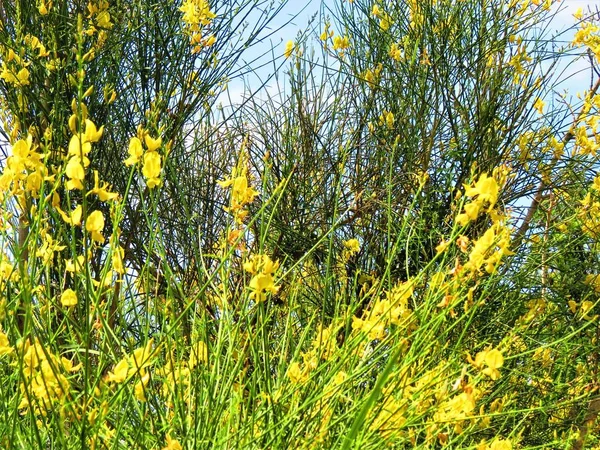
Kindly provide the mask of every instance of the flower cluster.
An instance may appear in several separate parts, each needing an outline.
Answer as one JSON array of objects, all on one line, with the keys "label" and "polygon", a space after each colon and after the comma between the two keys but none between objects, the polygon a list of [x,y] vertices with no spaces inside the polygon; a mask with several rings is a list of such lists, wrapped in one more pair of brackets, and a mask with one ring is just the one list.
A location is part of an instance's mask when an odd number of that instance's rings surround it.
[{"label": "flower cluster", "polygon": [[469,362],[477,369],[481,371],[485,375],[489,376],[492,380],[496,380],[500,378],[500,374],[499,370],[504,364],[504,358],[501,351],[497,349],[487,349],[482,351],[478,352],[474,360],[469,355],[468,358]]},{"label": "flower cluster", "polygon": [[509,230],[499,222],[493,225],[478,239],[474,242],[470,252],[468,261],[464,266],[465,271],[473,273],[479,272],[480,268],[485,265],[485,269],[487,273],[493,273],[504,256],[511,255],[514,253],[509,249],[511,241]]},{"label": "flower cluster", "polygon": [[591,22],[581,22],[579,30],[575,34],[572,44],[574,46],[585,46],[591,51],[592,51],[598,61],[600,61],[600,26]]},{"label": "flower cluster", "polygon": [[408,303],[413,294],[414,288],[413,282],[409,280],[398,284],[388,292],[385,298],[377,300],[372,307],[364,311],[362,318],[357,317],[353,317],[352,322],[352,329],[366,333],[370,340],[380,340],[385,339],[389,331],[390,325],[402,326],[410,329],[410,325],[412,313]]},{"label": "flower cluster", "polygon": [[30,73],[27,67],[29,63],[25,61],[20,57],[11,49],[10,49],[3,61],[0,73],[0,79],[3,79],[7,83],[11,84],[16,87],[21,87],[29,85],[29,81]]},{"label": "flower cluster", "polygon": [[253,275],[249,284],[249,288],[251,292],[250,297],[254,299],[258,302],[263,302],[266,300],[268,292],[273,295],[277,293],[280,287],[275,284],[274,274],[280,266],[278,261],[273,262],[268,255],[253,255],[243,266],[245,271]]},{"label": "flower cluster", "polygon": [[246,143],[244,143],[240,152],[240,160],[237,166],[232,170],[232,177],[226,180],[217,182],[223,188],[231,187],[231,194],[230,207],[226,210],[231,212],[237,225],[241,225],[248,213],[246,206],[253,202],[259,194],[256,190],[249,186],[245,161],[247,157],[245,150]]},{"label": "flower cluster", "polygon": [[67,397],[70,391],[70,384],[66,374],[78,371],[81,367],[81,364],[74,366],[71,360],[64,357],[59,358],[53,354],[36,339],[31,343],[30,339],[18,347],[18,352],[22,355],[23,363],[23,380],[20,386],[22,397],[19,409],[30,408],[36,415],[46,415],[55,403],[60,402]]},{"label": "flower cluster", "polygon": [[205,37],[203,32],[205,27],[208,27],[216,16],[215,12],[212,12],[208,3],[206,0],[185,0],[179,9],[184,13],[182,19],[185,24],[190,37],[190,42],[193,46],[193,52],[196,53],[202,50],[202,48],[212,46],[216,41],[216,37],[212,35]]},{"label": "flower cluster", "polygon": [[151,338],[146,345],[133,351],[131,355],[127,355],[118,362],[114,367],[106,376],[105,381],[109,383],[120,384],[124,382],[134,375],[138,376],[134,389],[135,397],[140,401],[146,401],[145,393],[145,389],[150,379],[150,374],[147,370],[153,363],[156,356],[156,350],[153,350],[153,341]]},{"label": "flower cluster", "polygon": [[73,102],[74,113],[69,120],[69,126],[73,134],[70,140],[68,148],[68,154],[69,158],[65,170],[65,174],[69,179],[65,185],[68,190],[84,190],[83,182],[86,174],[85,169],[89,166],[90,162],[88,156],[92,149],[92,143],[98,142],[103,135],[104,125],[98,130],[93,122],[87,118],[87,109],[83,103],[81,103],[81,116],[85,123],[85,131],[82,133],[78,126],[77,104]]},{"label": "flower cluster", "polygon": [[32,136],[28,135],[27,139],[21,139],[14,143],[12,147],[12,153],[8,158],[4,170],[0,176],[0,201],[6,193],[20,197],[26,194],[28,194],[35,198],[37,197],[43,181],[48,179],[48,172],[43,160],[43,155],[37,151],[38,147],[33,142]]},{"label": "flower cluster", "polygon": [[[162,145],[162,137],[152,138],[149,133],[140,126],[138,129],[137,136],[130,138],[128,151],[129,157],[123,161],[126,166],[131,166],[139,163],[141,158],[143,162],[142,173],[146,179],[147,186],[152,189],[161,185],[160,175],[161,171],[162,158],[158,151]],[[146,146],[146,150],[144,151],[142,144],[142,139]]]},{"label": "flower cluster", "polygon": [[372,9],[372,13],[373,17],[378,18],[380,27],[383,31],[387,31],[390,27],[391,23],[391,18],[378,4],[374,4]]},{"label": "flower cluster", "polygon": [[471,221],[476,220],[480,213],[486,211],[491,213],[498,199],[499,187],[498,183],[494,177],[490,177],[486,174],[482,174],[474,185],[464,185],[466,195],[474,200],[464,206],[464,213],[459,214],[456,219],[457,223],[462,226],[466,225]]}]

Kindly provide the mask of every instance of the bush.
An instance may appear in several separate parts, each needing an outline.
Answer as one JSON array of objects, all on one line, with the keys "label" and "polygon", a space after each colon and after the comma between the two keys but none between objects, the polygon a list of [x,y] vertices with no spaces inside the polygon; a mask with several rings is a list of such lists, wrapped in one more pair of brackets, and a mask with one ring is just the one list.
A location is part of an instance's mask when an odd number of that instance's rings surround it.
[{"label": "bush", "polygon": [[[593,15],[576,12],[572,40],[560,48],[564,36],[551,31],[561,6],[550,1],[350,1],[323,8],[317,29],[302,32],[271,61],[288,86],[276,92],[250,88],[241,104],[224,109],[215,103],[231,81],[242,75],[240,61],[246,51],[268,39],[268,25],[285,6],[261,1],[76,1],[0,2],[0,104],[7,149],[0,178],[1,221],[0,292],[0,446],[8,448],[366,448],[579,449],[599,445],[598,332],[600,178],[597,174],[599,29]],[[570,70],[562,61],[590,57],[593,83],[577,100],[554,92]]]}]

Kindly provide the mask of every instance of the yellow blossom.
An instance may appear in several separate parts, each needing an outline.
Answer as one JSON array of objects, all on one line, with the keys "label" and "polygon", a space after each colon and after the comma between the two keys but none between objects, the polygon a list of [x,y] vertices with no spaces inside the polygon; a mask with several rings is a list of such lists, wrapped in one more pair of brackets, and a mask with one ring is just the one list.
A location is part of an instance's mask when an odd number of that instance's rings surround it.
[{"label": "yellow blossom", "polygon": [[64,221],[70,225],[77,226],[81,225],[82,210],[82,206],[78,205],[71,213],[72,214],[68,215],[57,206],[55,207],[59,213]]},{"label": "yellow blossom", "polygon": [[286,374],[292,383],[299,384],[305,382],[308,378],[307,374],[301,370],[300,364],[297,362],[292,362],[289,366]]},{"label": "yellow blossom", "polygon": [[442,253],[446,250],[450,243],[450,241],[444,241],[440,242],[436,247],[436,254],[438,254]]},{"label": "yellow blossom", "polygon": [[249,287],[252,292],[250,297],[255,299],[259,302],[266,301],[266,293],[277,294],[279,287],[275,286],[275,282],[273,276],[269,274],[257,274],[252,278],[250,282]]},{"label": "yellow blossom", "polygon": [[231,186],[232,188],[231,193],[230,208],[228,209],[234,216],[236,223],[241,224],[247,213],[244,209],[245,206],[253,201],[255,197],[259,195],[257,191],[250,187],[246,175],[245,170],[242,170],[240,175],[227,180],[218,182],[219,185],[224,188]]},{"label": "yellow blossom", "polygon": [[11,347],[7,336],[1,330],[0,333],[0,357],[6,355],[10,354],[13,352],[13,348]]},{"label": "yellow blossom", "polygon": [[76,189],[81,190],[84,188],[83,183],[85,176],[85,171],[80,158],[74,155],[68,162],[65,170],[65,174],[69,179],[66,184],[66,188],[70,190]]},{"label": "yellow blossom", "polygon": [[490,445],[485,449],[488,450],[512,450],[513,446],[510,440],[499,439],[495,438],[494,439]]},{"label": "yellow blossom", "polygon": [[100,184],[98,171],[94,171],[94,176],[95,180],[94,187],[91,191],[89,191],[87,195],[93,194],[97,195],[100,200],[104,202],[111,201],[117,199],[119,195],[116,193],[110,192],[107,190],[111,187],[105,182],[103,186]]},{"label": "yellow blossom", "polygon": [[176,439],[172,439],[168,433],[166,437],[167,445],[161,450],[182,450],[182,447],[180,443]]},{"label": "yellow blossom", "polygon": [[67,372],[71,372],[71,373],[79,371],[82,367],[83,365],[82,363],[76,364],[78,365],[73,365],[73,361],[68,359],[64,357],[61,357],[62,366]]},{"label": "yellow blossom", "polygon": [[359,252],[360,250],[360,245],[359,241],[355,238],[353,238],[343,242],[343,244],[350,254],[355,254]]},{"label": "yellow blossom", "polygon": [[84,164],[86,167],[89,165],[89,161],[86,161],[86,156],[90,153],[91,149],[91,145],[90,141],[86,140],[86,136],[82,135],[83,139],[80,139],[80,135],[76,134],[71,137],[69,144],[68,150],[69,156],[73,156],[83,158]]},{"label": "yellow blossom", "polygon": [[141,140],[137,137],[132,137],[130,140],[128,150],[129,157],[124,161],[125,166],[130,166],[138,163],[143,154],[143,150]]},{"label": "yellow blossom", "polygon": [[41,0],[39,4],[38,9],[39,13],[43,16],[48,14],[50,9],[52,8],[52,1],[50,1],[46,2],[45,0]]},{"label": "yellow blossom", "polygon": [[91,238],[95,241],[99,243],[103,243],[105,239],[101,233],[104,227],[105,223],[103,215],[101,211],[95,210],[87,217],[85,227],[87,231],[91,234]]},{"label": "yellow blossom", "polygon": [[496,204],[499,191],[498,185],[496,181],[493,177],[488,177],[487,174],[482,174],[474,186],[467,185],[463,185],[465,188],[465,194],[470,197],[474,197],[476,196],[482,201],[487,201],[491,207]]},{"label": "yellow blossom", "polygon": [[203,41],[203,45],[206,47],[211,47],[216,42],[216,38],[214,34],[212,35],[211,35]]},{"label": "yellow blossom", "polygon": [[128,358],[124,358],[118,362],[112,371],[107,374],[106,380],[107,382],[122,383],[127,378],[129,370],[129,363]]},{"label": "yellow blossom", "polygon": [[104,29],[110,29],[114,26],[113,25],[111,21],[110,13],[108,11],[104,10],[104,11],[99,12],[97,16],[96,17],[96,24],[99,28]]},{"label": "yellow blossom", "polygon": [[[485,350],[477,353],[474,361],[468,356],[469,362],[479,369],[493,380],[497,380],[500,376],[499,369],[504,365],[504,359],[502,353],[497,349],[492,349],[490,350]],[[484,364],[488,367],[483,368]]]},{"label": "yellow blossom", "polygon": [[123,264],[124,252],[124,248],[117,244],[117,247],[113,249],[111,260],[112,264],[112,269],[117,273],[121,275],[125,273],[125,269]]},{"label": "yellow blossom", "polygon": [[255,255],[243,265],[244,269],[254,275],[250,281],[248,288],[251,290],[250,298],[254,298],[258,302],[262,302],[266,300],[267,293],[276,294],[280,288],[275,283],[274,275],[279,266],[279,262],[274,262],[266,255]]},{"label": "yellow blossom", "polygon": [[151,151],[144,154],[144,162],[142,172],[146,179],[147,186],[151,189],[155,187],[160,186],[161,182],[160,178],[159,178],[161,170],[161,156],[157,153],[159,152]]},{"label": "yellow blossom", "polygon": [[536,110],[540,115],[543,114],[543,109],[545,105],[545,103],[542,99],[538,98],[537,98],[534,104],[534,107]]},{"label": "yellow blossom", "polygon": [[77,304],[77,297],[75,292],[71,289],[66,289],[61,295],[60,301],[61,301],[62,306],[66,307],[70,307],[78,305]]},{"label": "yellow blossom", "polygon": [[195,31],[199,30],[201,26],[209,25],[216,16],[210,9],[208,2],[205,0],[185,0],[179,10],[183,12],[184,14],[182,19],[191,30]]},{"label": "yellow blossom", "polygon": [[162,143],[162,138],[160,137],[156,138],[152,138],[149,134],[145,134],[144,139],[148,152],[152,152],[156,151],[161,147]]},{"label": "yellow blossom", "polygon": [[84,135],[84,142],[98,142],[102,136],[104,130],[104,126],[101,126],[100,129],[97,129],[94,123],[90,120],[86,118],[85,123],[86,125]]},{"label": "yellow blossom", "polygon": [[294,49],[294,42],[290,40],[290,41],[287,42],[286,45],[284,53],[285,58],[289,58],[291,55]]},{"label": "yellow blossom", "polygon": [[388,53],[391,58],[397,61],[399,61],[402,59],[403,53],[402,49],[400,47],[397,43],[393,43],[390,48],[389,53]]},{"label": "yellow blossom", "polygon": [[341,37],[342,36],[336,36],[333,40],[333,49],[338,51],[342,51],[348,49],[350,45],[349,37],[345,36]]},{"label": "yellow blossom", "polygon": [[145,402],[147,401],[145,393],[147,384],[148,384],[150,377],[150,373],[146,373],[140,377],[140,380],[136,384],[134,388],[134,395],[137,400],[141,402]]},{"label": "yellow blossom", "polygon": [[152,359],[154,356],[154,352],[152,351],[153,343],[153,339],[150,339],[146,345],[146,346],[138,348],[132,352],[131,358],[132,366],[139,370],[143,369],[147,367],[152,364]]}]

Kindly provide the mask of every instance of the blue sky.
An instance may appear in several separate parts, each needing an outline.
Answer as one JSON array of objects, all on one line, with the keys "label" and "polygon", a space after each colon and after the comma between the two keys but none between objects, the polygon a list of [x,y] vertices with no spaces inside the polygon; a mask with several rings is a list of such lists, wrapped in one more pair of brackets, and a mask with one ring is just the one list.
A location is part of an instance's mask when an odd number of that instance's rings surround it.
[{"label": "blue sky", "polygon": [[[289,0],[281,12],[272,23],[269,29],[264,32],[273,33],[263,44],[250,48],[244,59],[249,62],[263,53],[273,49],[273,55],[277,57],[283,54],[285,43],[295,38],[300,31],[306,28],[309,21],[321,8],[322,3],[333,9],[336,3],[344,0],[319,0],[301,1]],[[573,15],[580,7],[585,10],[600,11],[600,0],[563,0],[554,4],[554,8],[561,9],[551,25],[557,32],[567,29],[575,23]],[[570,66],[568,80],[559,86],[561,91],[565,89],[572,95],[589,87],[590,73],[588,59],[582,59]],[[229,85],[229,94],[234,104],[243,98],[244,84],[242,80],[234,80]],[[256,72],[263,81],[275,70],[272,64],[268,64]],[[250,76],[247,80],[248,84],[252,86],[258,85],[257,79]],[[226,95],[222,95],[219,100],[224,106],[229,103]],[[563,40],[572,38],[572,33],[562,36]],[[269,62],[270,54],[264,57],[263,62]],[[276,92],[275,86],[271,83],[270,92]],[[294,17],[293,21],[287,23]]]}]

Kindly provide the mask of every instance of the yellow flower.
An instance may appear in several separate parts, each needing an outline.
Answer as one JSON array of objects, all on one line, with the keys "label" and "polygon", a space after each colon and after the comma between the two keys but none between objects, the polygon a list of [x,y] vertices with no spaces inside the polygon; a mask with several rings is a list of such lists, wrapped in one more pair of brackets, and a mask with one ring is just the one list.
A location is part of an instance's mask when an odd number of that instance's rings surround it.
[{"label": "yellow flower", "polygon": [[115,367],[112,371],[107,374],[106,381],[108,382],[121,383],[127,378],[129,370],[129,365],[128,358],[123,358]]},{"label": "yellow flower", "polygon": [[69,307],[76,306],[77,304],[77,297],[75,292],[71,289],[66,289],[61,295],[61,296],[60,300],[63,307]]},{"label": "yellow flower", "polygon": [[10,345],[7,336],[1,330],[0,333],[0,356],[2,356],[10,354],[13,352],[13,348]]},{"label": "yellow flower", "polygon": [[83,141],[80,137],[76,134],[71,137],[69,144],[68,154],[72,156],[84,158],[84,165],[87,167],[90,163],[85,161],[86,157],[90,153],[91,149],[91,143],[86,139],[85,133],[83,136]]},{"label": "yellow flower", "polygon": [[131,357],[132,365],[139,370],[143,369],[147,367],[152,364],[152,359],[154,355],[152,349],[153,343],[153,339],[150,339],[145,347],[141,347],[133,351]]},{"label": "yellow flower", "polygon": [[389,28],[391,24],[391,20],[390,17],[387,13],[383,13],[381,18],[380,19],[380,27],[383,31],[387,31]]},{"label": "yellow flower", "polygon": [[333,49],[335,50],[342,51],[348,48],[349,48],[350,44],[349,39],[347,36],[342,37],[340,36],[336,36],[333,41]]},{"label": "yellow flower", "polygon": [[392,128],[394,124],[395,120],[394,115],[392,112],[386,112],[388,113],[384,113],[385,123],[388,128]]},{"label": "yellow flower", "polygon": [[250,297],[256,299],[257,302],[262,302],[266,300],[266,293],[276,294],[280,288],[275,285],[274,277],[270,274],[257,274],[252,278],[250,282],[249,287],[252,292]]},{"label": "yellow flower", "polygon": [[83,166],[79,157],[75,156],[68,161],[65,171],[65,174],[69,179],[66,184],[66,189],[71,190],[75,189],[82,190],[83,188],[83,181],[85,177],[85,171]]},{"label": "yellow flower", "polygon": [[96,17],[96,24],[97,24],[99,28],[107,29],[111,29],[113,26],[112,22],[110,20],[110,15],[108,11],[104,10],[99,13]]},{"label": "yellow flower", "polygon": [[469,362],[477,368],[481,370],[484,365],[488,366],[481,371],[493,380],[497,380],[500,376],[499,369],[504,365],[504,359],[502,353],[497,349],[492,349],[490,350],[485,350],[477,353],[474,362],[469,355],[468,358]]},{"label": "yellow flower", "polygon": [[162,139],[163,138],[159,137],[155,139],[149,136],[149,134],[145,134],[144,139],[148,152],[153,152],[157,150],[161,147],[162,143]]},{"label": "yellow flower", "polygon": [[125,166],[130,166],[138,163],[143,154],[143,150],[141,140],[137,137],[133,137],[130,139],[128,151],[129,156],[124,162]]},{"label": "yellow flower", "polygon": [[39,3],[38,9],[39,13],[43,16],[48,14],[49,11],[52,7],[52,1],[48,1],[47,4],[45,0],[41,0],[40,5]]},{"label": "yellow flower", "polygon": [[142,170],[143,175],[146,177],[147,181],[146,180],[147,186],[151,189],[160,185],[161,181],[159,177],[161,170],[161,157],[156,151],[152,151],[144,154],[144,164]]},{"label": "yellow flower", "polygon": [[499,368],[503,367],[504,359],[502,353],[496,349],[492,349],[486,353],[484,358],[485,362],[488,367],[482,371],[483,373],[489,376],[494,380],[498,379],[500,377]]},{"label": "yellow flower", "polygon": [[390,48],[389,53],[388,53],[391,58],[397,61],[399,61],[402,59],[403,53],[402,49],[400,47],[397,43],[393,43]]},{"label": "yellow flower", "polygon": [[435,249],[436,249],[436,254],[438,254],[442,253],[446,250],[450,243],[450,241],[441,241],[440,244],[437,245]]},{"label": "yellow flower", "polygon": [[82,271],[85,260],[85,256],[83,255],[79,255],[78,257],[73,260],[69,259],[65,260],[65,270],[69,272],[76,273],[78,273]]},{"label": "yellow flower", "polygon": [[29,78],[30,74],[28,70],[29,69],[23,68],[17,73],[17,76],[18,84],[22,86],[29,85]]},{"label": "yellow flower", "polygon": [[368,69],[364,74],[364,79],[369,85],[372,88],[376,87],[379,82],[379,77],[382,70],[382,66],[380,63],[374,70]]},{"label": "yellow flower", "polygon": [[68,215],[57,206],[55,207],[59,213],[64,221],[70,225],[77,226],[81,225],[82,207],[83,206],[79,205],[70,213],[72,214]]},{"label": "yellow flower", "polygon": [[287,42],[286,45],[284,53],[285,58],[289,58],[291,55],[294,49],[294,42],[290,40],[290,41]]},{"label": "yellow flower", "polygon": [[102,136],[104,130],[104,126],[101,126],[99,130],[96,127],[94,123],[91,120],[87,119],[85,120],[86,128],[85,126],[84,141],[87,142],[95,142],[99,141]]},{"label": "yellow flower", "polygon": [[251,291],[250,298],[254,298],[258,302],[266,301],[266,293],[276,294],[280,287],[275,285],[274,275],[279,266],[279,262],[273,262],[268,255],[255,255],[243,265],[244,269],[254,275],[249,284],[249,288]]},{"label": "yellow flower", "polygon": [[579,7],[575,13],[573,15],[575,19],[580,20],[583,18],[583,8],[581,7]]},{"label": "yellow flower", "polygon": [[125,273],[125,269],[123,264],[124,252],[124,248],[119,245],[113,249],[111,261],[112,261],[112,269],[117,273],[121,275]]},{"label": "yellow flower", "polygon": [[277,261],[273,262],[268,255],[253,255],[248,261],[243,264],[243,269],[252,274],[262,273],[274,275],[279,267],[279,262]]},{"label": "yellow flower", "polygon": [[169,434],[167,434],[166,438],[167,444],[168,445],[161,450],[182,450],[182,447],[180,443],[176,439],[172,439]]},{"label": "yellow flower", "polygon": [[537,98],[534,104],[534,108],[540,115],[543,114],[543,109],[545,105],[545,103],[542,99],[538,98]]},{"label": "yellow flower", "polygon": [[307,374],[302,371],[298,362],[294,362],[289,365],[287,372],[287,375],[292,383],[297,384],[303,383],[308,379]]},{"label": "yellow flower", "polygon": [[138,401],[142,402],[146,402],[147,401],[145,393],[146,389],[146,385],[148,384],[150,377],[150,373],[145,373],[147,374],[142,375],[140,379],[136,384],[134,388],[134,395]]},{"label": "yellow flower", "polygon": [[494,439],[491,444],[487,447],[486,446],[486,450],[512,450],[512,444],[510,440],[507,440],[494,438]]},{"label": "yellow flower", "polygon": [[583,318],[587,320],[591,320],[591,317],[587,315],[592,309],[594,305],[595,304],[591,301],[587,300],[581,303],[580,308],[581,314]]},{"label": "yellow flower", "polygon": [[216,38],[215,35],[210,35],[209,37],[204,40],[203,45],[206,47],[211,47],[216,42]]},{"label": "yellow flower", "polygon": [[76,372],[82,368],[83,364],[82,363],[76,364],[78,365],[73,365],[73,361],[68,359],[64,357],[61,357],[61,360],[63,368],[68,372]]},{"label": "yellow flower", "polygon": [[218,182],[219,185],[224,188],[232,186],[231,199],[231,206],[229,210],[234,216],[236,222],[241,224],[247,213],[243,208],[249,203],[253,202],[254,198],[260,194],[258,192],[249,186],[245,172],[242,172],[242,175],[223,181]]},{"label": "yellow flower", "polygon": [[353,238],[343,242],[343,244],[350,254],[355,254],[359,252],[360,250],[360,244],[358,240],[354,238]]},{"label": "yellow flower", "polygon": [[87,195],[92,194],[96,194],[101,201],[105,202],[114,200],[118,198],[118,193],[109,192],[107,189],[111,187],[106,183],[104,183],[104,186],[101,185],[99,179],[98,171],[94,171],[94,175],[95,179],[94,188],[90,191],[89,191]]},{"label": "yellow flower", "polygon": [[482,174],[474,186],[467,185],[463,185],[465,188],[465,194],[470,197],[478,196],[480,200],[489,202],[491,208],[496,203],[499,191],[498,185],[496,181],[493,177],[488,177],[487,174]]},{"label": "yellow flower", "polygon": [[101,211],[96,210],[91,213],[87,218],[85,226],[87,231],[91,234],[91,238],[95,241],[99,243],[103,243],[105,239],[101,233],[104,227],[105,223],[103,215]]}]

